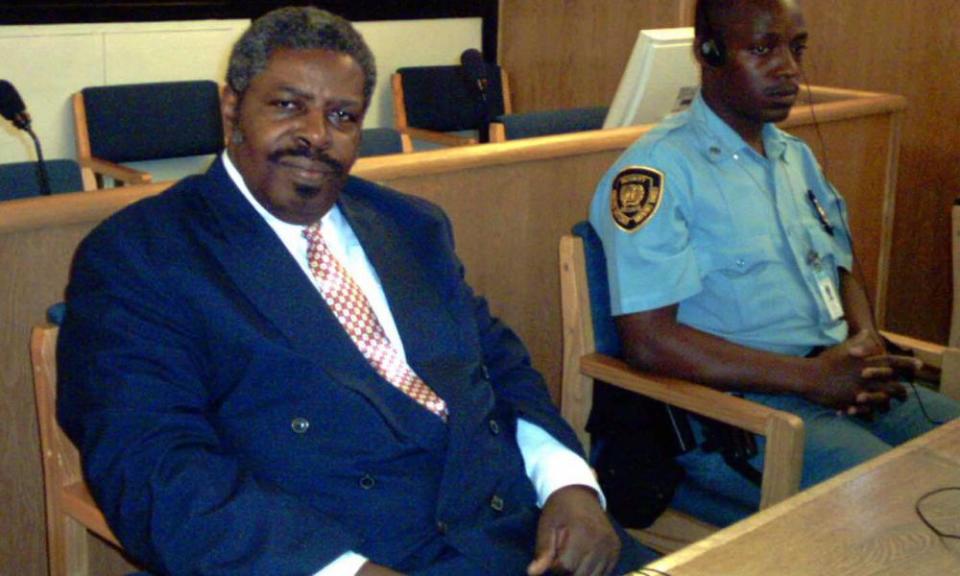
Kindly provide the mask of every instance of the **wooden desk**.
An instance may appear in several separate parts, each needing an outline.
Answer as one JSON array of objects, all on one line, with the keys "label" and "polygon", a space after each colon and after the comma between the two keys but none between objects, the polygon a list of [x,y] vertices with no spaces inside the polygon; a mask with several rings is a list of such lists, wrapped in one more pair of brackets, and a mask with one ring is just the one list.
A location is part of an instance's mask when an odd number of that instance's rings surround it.
[{"label": "wooden desk", "polygon": [[[954,421],[871,461],[867,462],[655,562],[649,567],[672,576],[836,575],[884,575],[941,576],[960,573],[960,541],[939,538],[921,522],[914,510],[915,502],[924,494],[939,487],[960,486],[960,421]],[[960,492],[951,491],[928,498],[922,506],[928,518],[944,532],[960,533]],[[657,573],[637,571],[636,575]]]}]

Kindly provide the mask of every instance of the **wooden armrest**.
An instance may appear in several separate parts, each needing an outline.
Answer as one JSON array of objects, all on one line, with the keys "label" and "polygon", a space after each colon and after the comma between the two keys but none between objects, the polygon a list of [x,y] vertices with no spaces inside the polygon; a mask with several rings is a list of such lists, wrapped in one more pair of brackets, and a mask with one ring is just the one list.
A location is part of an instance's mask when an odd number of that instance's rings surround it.
[{"label": "wooden armrest", "polygon": [[931,366],[939,370],[939,391],[943,394],[956,400],[960,400],[960,348],[955,348],[921,340],[907,336],[886,331],[880,331],[881,335],[893,344],[911,352],[927,366]]},{"label": "wooden armrest", "polygon": [[802,419],[793,414],[764,406],[705,386],[682,380],[643,373],[632,369],[625,362],[600,354],[591,354],[580,358],[581,373],[596,379],[688,411],[750,431],[766,438],[761,503],[762,509],[798,492],[802,467],[804,427]]},{"label": "wooden armrest", "polygon": [[594,378],[706,417],[739,427],[754,433],[765,435],[768,419],[780,417],[787,425],[803,430],[802,420],[795,415],[764,406],[702,385],[683,380],[644,373],[631,368],[623,361],[597,353],[583,356],[581,363],[583,373]]},{"label": "wooden armrest", "polygon": [[505,126],[502,122],[491,122],[489,125],[489,136],[490,142],[507,142]]},{"label": "wooden armrest", "polygon": [[78,161],[81,166],[88,168],[97,174],[105,175],[125,184],[146,184],[152,182],[152,177],[150,173],[134,169],[111,162],[97,158],[83,158]]},{"label": "wooden armrest", "polygon": [[103,539],[118,547],[122,546],[109,527],[102,513],[96,505],[85,482],[77,482],[64,487],[62,493],[62,504],[64,512],[83,526]]},{"label": "wooden armrest", "polygon": [[926,364],[939,368],[941,368],[944,354],[948,347],[942,345],[891,332],[880,330],[881,336],[889,341],[894,345],[912,352],[915,356]]},{"label": "wooden armrest", "polygon": [[401,131],[408,134],[411,138],[421,140],[434,142],[448,146],[460,146],[477,144],[478,140],[474,138],[459,136],[442,132],[410,127],[401,129]]}]

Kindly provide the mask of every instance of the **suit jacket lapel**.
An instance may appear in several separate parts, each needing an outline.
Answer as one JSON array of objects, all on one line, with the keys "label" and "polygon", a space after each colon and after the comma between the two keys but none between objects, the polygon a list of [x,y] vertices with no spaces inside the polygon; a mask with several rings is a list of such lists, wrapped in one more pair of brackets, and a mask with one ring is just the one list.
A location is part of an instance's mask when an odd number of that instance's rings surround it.
[{"label": "suit jacket lapel", "polygon": [[419,242],[403,226],[401,217],[370,205],[368,198],[345,193],[340,200],[340,207],[361,243],[368,258],[377,272],[401,337],[408,362],[415,372],[443,398],[449,408],[447,463],[444,485],[454,485],[461,480],[455,471],[464,467],[455,458],[472,453],[467,445],[472,433],[493,407],[494,398],[490,387],[480,382],[481,369],[477,348],[468,343],[462,331],[466,323],[472,321],[472,316],[462,317],[454,312],[431,279],[432,272],[424,267],[421,252],[438,249],[432,243],[439,241],[434,235]]},{"label": "suit jacket lapel", "polygon": [[430,275],[422,266],[418,251],[432,249],[427,245],[415,245],[415,241],[394,217],[371,205],[368,199],[345,194],[340,198],[340,207],[362,245],[365,253],[377,273],[402,340],[408,364],[450,404],[459,387],[447,387],[451,380],[447,377],[428,380],[429,367],[440,361],[445,362],[455,361],[462,339],[458,322],[434,285],[428,282]]},{"label": "suit jacket lapel", "polygon": [[343,385],[356,390],[374,404],[392,426],[399,430],[406,428],[410,409],[390,398],[395,393],[374,371],[341,326],[313,285],[276,235],[235,186],[218,159],[207,174],[211,184],[203,198],[207,214],[200,219],[201,242],[208,246],[236,287],[276,330],[282,334],[291,348],[307,357],[322,359],[317,365]]}]

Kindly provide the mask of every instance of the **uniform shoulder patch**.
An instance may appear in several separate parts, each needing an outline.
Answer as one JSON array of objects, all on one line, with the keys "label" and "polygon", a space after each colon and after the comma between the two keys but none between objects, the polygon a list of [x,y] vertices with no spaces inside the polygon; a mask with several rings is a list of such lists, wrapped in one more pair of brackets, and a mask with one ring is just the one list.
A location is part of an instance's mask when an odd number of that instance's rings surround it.
[{"label": "uniform shoulder patch", "polygon": [[610,201],[611,215],[618,227],[627,232],[631,233],[637,231],[653,217],[659,207],[664,190],[664,174],[658,170],[643,166],[633,166],[622,169],[613,180]]}]

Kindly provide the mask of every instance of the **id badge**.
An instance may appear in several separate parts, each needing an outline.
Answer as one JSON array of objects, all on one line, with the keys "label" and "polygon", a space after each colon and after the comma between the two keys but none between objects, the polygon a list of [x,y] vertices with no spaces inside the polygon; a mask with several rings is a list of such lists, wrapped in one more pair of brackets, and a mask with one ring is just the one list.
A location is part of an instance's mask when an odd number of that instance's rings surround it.
[{"label": "id badge", "polygon": [[844,318],[844,313],[839,294],[833,280],[827,272],[821,267],[815,270],[815,275],[819,291],[828,311],[831,321],[836,321]]}]

